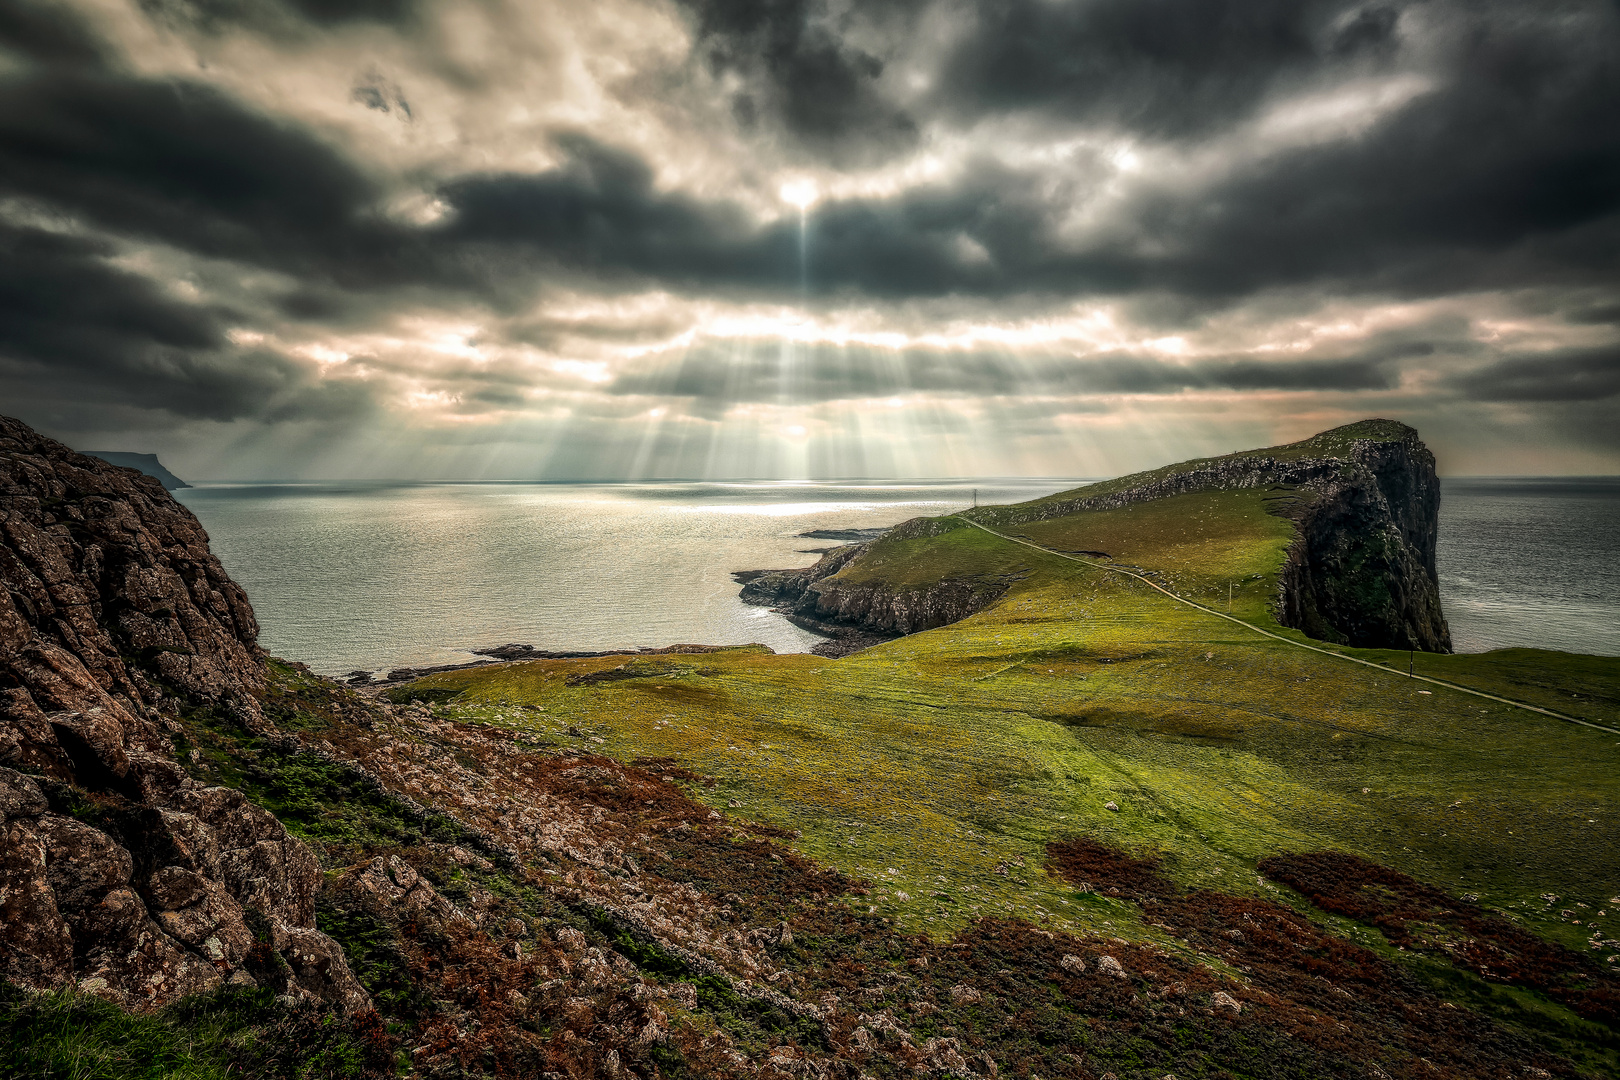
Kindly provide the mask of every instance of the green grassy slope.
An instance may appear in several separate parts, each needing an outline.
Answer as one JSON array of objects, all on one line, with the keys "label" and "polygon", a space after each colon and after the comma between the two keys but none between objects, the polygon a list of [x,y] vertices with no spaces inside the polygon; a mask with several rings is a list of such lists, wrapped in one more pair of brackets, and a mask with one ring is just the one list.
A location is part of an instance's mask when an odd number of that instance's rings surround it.
[{"label": "green grassy slope", "polygon": [[[1126,908],[1059,882],[1039,869],[1047,841],[1081,833],[1164,854],[1173,877],[1237,892],[1271,891],[1253,872],[1257,860],[1276,852],[1332,848],[1360,855],[1500,908],[1565,944],[1584,948],[1590,930],[1620,925],[1620,829],[1620,738],[1404,679],[1407,656],[1340,650],[1400,666],[1386,673],[1273,641],[1180,604],[1128,578],[1011,544],[975,529],[949,528],[875,549],[887,580],[1028,571],[995,606],[963,622],[835,660],[743,649],[709,655],[631,661],[633,678],[580,682],[579,676],[623,665],[624,659],[529,662],[439,676],[417,685],[437,688],[454,716],[524,729],[624,757],[671,756],[719,781],[697,794],[719,808],[799,831],[802,851],[881,885],[866,902],[907,926],[947,935],[982,913],[1122,932],[1133,921]],[[1050,547],[1106,551],[1182,594],[1224,610],[1230,582],[1234,614],[1291,638],[1267,613],[1289,525],[1265,513],[1262,492],[1202,493],[1038,523],[1020,531]],[[1620,661],[1521,650],[1484,656],[1419,656],[1421,672],[1614,724],[1620,717]]]}]

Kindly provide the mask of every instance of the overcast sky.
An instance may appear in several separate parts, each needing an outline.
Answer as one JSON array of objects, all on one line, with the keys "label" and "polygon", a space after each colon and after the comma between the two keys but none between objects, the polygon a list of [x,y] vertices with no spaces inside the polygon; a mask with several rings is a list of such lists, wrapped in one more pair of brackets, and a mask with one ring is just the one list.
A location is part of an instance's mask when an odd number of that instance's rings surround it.
[{"label": "overcast sky", "polygon": [[1620,473],[1620,3],[1517,0],[885,0],[0,0],[0,409],[80,448],[155,451],[187,479],[331,477],[520,478],[1103,475],[1283,440],[1370,415],[1416,425],[1451,473]]}]

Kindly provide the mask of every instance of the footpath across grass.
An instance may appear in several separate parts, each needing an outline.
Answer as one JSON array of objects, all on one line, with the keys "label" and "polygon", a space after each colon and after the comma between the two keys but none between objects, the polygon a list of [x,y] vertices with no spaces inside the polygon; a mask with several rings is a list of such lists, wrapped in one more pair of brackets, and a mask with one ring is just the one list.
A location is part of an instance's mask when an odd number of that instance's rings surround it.
[{"label": "footpath across grass", "polygon": [[[990,562],[1029,570],[996,605],[969,620],[835,660],[746,648],[699,656],[532,661],[436,676],[413,685],[447,714],[625,758],[672,758],[715,782],[692,791],[718,810],[798,831],[797,848],[876,886],[861,902],[911,928],[945,936],[988,913],[1145,938],[1163,935],[1112,898],[1083,892],[1042,870],[1046,843],[1081,834],[1161,856],[1167,873],[1185,884],[1272,895],[1254,869],[1269,854],[1333,849],[1358,855],[1487,904],[1573,948],[1620,924],[1619,738],[1404,678],[1407,654],[1338,650],[1391,665],[1385,672],[1292,647],[1183,606],[1128,578],[1012,545],[974,529],[944,529],[905,543],[905,579],[978,565],[986,544],[1005,544]],[[1186,496],[1119,511],[1078,515],[1019,530],[1054,548],[1104,551],[1192,599],[1223,608],[1230,582],[1234,614],[1288,637],[1267,613],[1289,525],[1267,514],[1257,492]],[[1620,661],[1520,650],[1482,656],[1418,656],[1420,672],[1612,724],[1620,717]]]}]

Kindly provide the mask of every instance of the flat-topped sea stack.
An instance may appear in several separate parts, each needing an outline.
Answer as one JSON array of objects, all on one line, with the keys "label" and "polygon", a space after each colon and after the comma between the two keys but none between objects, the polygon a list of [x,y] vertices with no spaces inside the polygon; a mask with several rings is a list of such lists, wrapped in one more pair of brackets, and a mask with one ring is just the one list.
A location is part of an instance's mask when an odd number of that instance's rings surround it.
[{"label": "flat-topped sea stack", "polygon": [[[808,569],[740,573],[745,601],[776,607],[803,625],[835,636],[830,651],[842,651],[840,640],[890,638],[955,622],[988,606],[1003,594],[1019,571],[976,564],[969,550],[979,543],[966,519],[1061,552],[1130,563],[1154,573],[1219,578],[1219,568],[1202,563],[1257,509],[1292,526],[1274,564],[1260,575],[1272,585],[1271,617],[1316,639],[1360,647],[1450,651],[1450,637],[1440,603],[1435,559],[1440,489],[1433,456],[1412,428],[1391,420],[1366,420],[1287,445],[1189,461],[1008,506],[981,507],[952,516],[908,520],[875,541],[835,549]],[[1139,518],[1128,538],[1118,536],[1122,524]]]}]

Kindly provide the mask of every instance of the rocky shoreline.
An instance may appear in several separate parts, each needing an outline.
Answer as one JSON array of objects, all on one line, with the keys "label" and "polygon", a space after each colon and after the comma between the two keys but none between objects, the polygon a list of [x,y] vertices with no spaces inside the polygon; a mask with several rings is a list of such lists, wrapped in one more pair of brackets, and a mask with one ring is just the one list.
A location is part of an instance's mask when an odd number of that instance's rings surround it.
[{"label": "rocky shoreline", "polygon": [[923,588],[894,588],[882,583],[848,584],[837,579],[841,571],[860,560],[881,536],[900,536],[929,527],[930,519],[919,517],[887,529],[835,531],[857,541],[830,550],[811,566],[797,569],[738,571],[732,575],[743,587],[739,597],[746,603],[769,608],[800,627],[828,638],[810,650],[815,655],[841,657],[896,638],[957,622],[990,605],[1005,592],[1011,581],[979,579],[945,580]]},{"label": "rocky shoreline", "polygon": [[[1073,498],[975,510],[965,515],[1001,529],[1090,510],[1109,510],[1197,491],[1268,488],[1271,512],[1294,522],[1296,534],[1279,579],[1275,607],[1277,621],[1320,640],[1359,646],[1450,652],[1450,633],[1441,609],[1436,561],[1440,489],[1433,456],[1412,428],[1392,421],[1375,420],[1324,433],[1295,446],[1175,466],[1105,484],[1097,495],[1082,488]],[[881,536],[904,539],[928,534],[937,519],[917,518],[886,530],[819,531],[800,535],[859,540],[828,551],[810,568],[734,572],[743,602],[768,607],[802,627],[830,638],[810,651],[838,657],[887,640],[959,621],[995,603],[1012,583],[998,580],[943,580],[925,588],[894,588],[880,581],[844,582],[843,571],[863,558]],[[1088,550],[1072,553],[1108,560],[1108,553]]]}]

